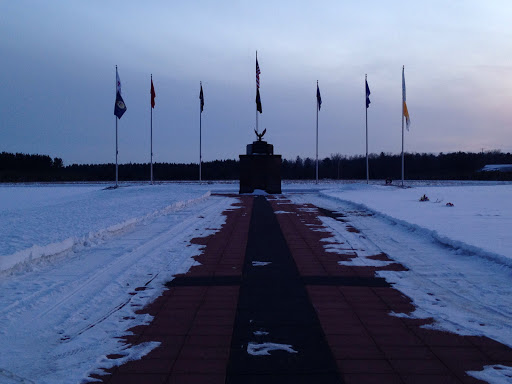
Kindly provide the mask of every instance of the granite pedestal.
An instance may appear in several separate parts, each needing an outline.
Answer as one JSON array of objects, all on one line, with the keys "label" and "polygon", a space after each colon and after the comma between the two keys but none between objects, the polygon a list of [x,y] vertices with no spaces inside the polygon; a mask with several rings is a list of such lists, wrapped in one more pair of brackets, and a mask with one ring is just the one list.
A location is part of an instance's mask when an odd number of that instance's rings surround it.
[{"label": "granite pedestal", "polygon": [[246,155],[240,155],[240,189],[239,193],[252,193],[256,189],[262,190],[272,194],[281,194],[281,155],[273,155],[273,146],[264,141],[260,140],[247,145]]}]

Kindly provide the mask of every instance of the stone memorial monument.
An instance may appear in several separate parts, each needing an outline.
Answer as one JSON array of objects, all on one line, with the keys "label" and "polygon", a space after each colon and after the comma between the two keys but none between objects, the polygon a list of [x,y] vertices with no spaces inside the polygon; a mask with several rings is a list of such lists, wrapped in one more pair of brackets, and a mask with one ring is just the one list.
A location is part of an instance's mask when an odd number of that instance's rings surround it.
[{"label": "stone memorial monument", "polygon": [[258,140],[252,143],[247,145],[246,151],[246,155],[240,155],[240,189],[239,193],[252,193],[256,189],[262,190],[272,194],[281,194],[281,155],[274,155],[273,150],[273,146],[262,140],[262,138],[266,132],[266,129],[260,134],[255,130]]}]

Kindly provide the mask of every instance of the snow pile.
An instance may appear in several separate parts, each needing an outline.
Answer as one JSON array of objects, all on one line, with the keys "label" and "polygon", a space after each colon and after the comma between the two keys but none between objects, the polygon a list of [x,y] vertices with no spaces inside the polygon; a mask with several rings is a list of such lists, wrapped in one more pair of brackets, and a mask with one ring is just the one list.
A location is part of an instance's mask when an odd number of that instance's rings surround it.
[{"label": "snow pile", "polygon": [[512,172],[512,164],[493,164],[491,165],[486,165],[480,170],[484,172],[489,171],[511,172]]}]

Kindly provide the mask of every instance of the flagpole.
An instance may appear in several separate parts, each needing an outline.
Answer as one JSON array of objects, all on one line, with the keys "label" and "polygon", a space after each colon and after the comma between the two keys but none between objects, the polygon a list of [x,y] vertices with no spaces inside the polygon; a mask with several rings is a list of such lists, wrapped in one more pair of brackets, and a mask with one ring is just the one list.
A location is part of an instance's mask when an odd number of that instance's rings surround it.
[{"label": "flagpole", "polygon": [[[152,131],[152,109],[153,111],[152,100],[150,103],[150,183],[152,186],[153,182],[153,164],[152,157],[153,159],[152,142],[152,136],[153,138]],[[151,75],[151,85],[152,83],[152,73]]]},{"label": "flagpole", "polygon": [[[404,84],[402,84],[402,151],[401,158],[402,178],[402,188],[404,185],[404,91]],[[404,82],[404,65],[403,67],[403,71],[402,82]]]},{"label": "flagpole", "polygon": [[[316,184],[318,184],[318,121],[319,103],[317,98],[316,115]],[[317,91],[318,89],[318,79],[317,81]]]},{"label": "flagpole", "polygon": [[[201,183],[202,179],[202,118],[201,101],[200,103],[200,133],[199,152],[200,161],[199,164],[199,180]],[[202,90],[202,82],[200,82],[200,86]]]},{"label": "flagpole", "polygon": [[118,118],[116,117],[115,116],[116,122],[116,161],[115,176],[116,174],[115,181],[115,186],[118,187],[118,120],[117,122]]},{"label": "flagpole", "polygon": [[[118,187],[118,120],[117,116],[115,116],[116,122],[116,166],[115,170],[116,178],[116,182],[115,186]],[[118,76],[117,65],[116,66],[116,95],[117,93],[117,80]]]},{"label": "flagpole", "polygon": [[[258,107],[256,103],[256,132],[259,133],[258,122]],[[257,62],[257,49],[256,51],[256,64]],[[258,84],[256,84],[257,92],[258,90]]]},{"label": "flagpole", "polygon": [[369,170],[368,149],[368,118],[367,114],[368,108],[368,101],[367,103],[368,96],[366,88],[367,86],[367,74],[365,74],[365,104],[366,124],[366,172],[367,184],[369,184]]}]

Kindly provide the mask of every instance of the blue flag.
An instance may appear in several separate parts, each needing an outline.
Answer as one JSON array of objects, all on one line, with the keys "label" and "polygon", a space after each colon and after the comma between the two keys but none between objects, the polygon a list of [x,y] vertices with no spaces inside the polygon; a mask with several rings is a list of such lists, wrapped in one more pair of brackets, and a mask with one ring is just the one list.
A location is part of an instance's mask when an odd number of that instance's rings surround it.
[{"label": "blue flag", "polygon": [[321,108],[322,101],[318,85],[318,81],[317,84],[317,106],[319,111]]},{"label": "blue flag", "polygon": [[366,108],[368,108],[371,102],[370,103],[370,99],[369,97],[371,93],[367,82],[365,79],[366,87]]},{"label": "blue flag", "polygon": [[115,115],[119,120],[125,112],[126,110],[126,106],[121,96],[120,92],[117,92],[116,95],[115,107],[114,112]]},{"label": "blue flag", "polygon": [[117,69],[117,65],[116,68],[116,96],[114,114],[119,120],[125,112],[126,110],[126,106],[123,99],[121,95],[121,84]]},{"label": "blue flag", "polygon": [[200,92],[199,96],[200,102],[200,111],[202,114],[204,107],[204,98],[202,86],[202,83],[200,83]]}]

